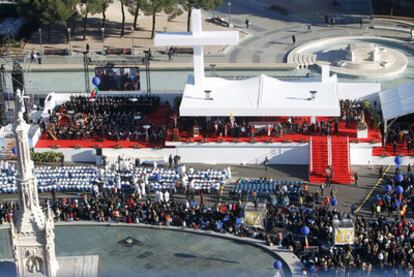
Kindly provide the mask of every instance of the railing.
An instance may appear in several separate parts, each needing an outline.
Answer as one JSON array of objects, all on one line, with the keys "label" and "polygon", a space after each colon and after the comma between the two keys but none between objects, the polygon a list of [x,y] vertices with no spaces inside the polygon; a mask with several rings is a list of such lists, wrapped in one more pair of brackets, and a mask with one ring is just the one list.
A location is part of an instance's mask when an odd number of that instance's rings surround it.
[{"label": "railing", "polygon": [[313,148],[312,150],[313,144],[313,139],[311,136],[310,140],[310,144],[309,142],[310,147],[309,154],[309,178],[311,174],[312,174],[313,170]]},{"label": "railing", "polygon": [[328,165],[331,166],[332,166],[332,138],[333,137],[329,136],[327,138],[327,146],[328,150],[327,148],[328,154]]},{"label": "railing", "polygon": [[348,162],[348,172],[351,172],[350,159],[351,158],[350,155],[350,145],[349,136],[347,136],[347,146]]}]

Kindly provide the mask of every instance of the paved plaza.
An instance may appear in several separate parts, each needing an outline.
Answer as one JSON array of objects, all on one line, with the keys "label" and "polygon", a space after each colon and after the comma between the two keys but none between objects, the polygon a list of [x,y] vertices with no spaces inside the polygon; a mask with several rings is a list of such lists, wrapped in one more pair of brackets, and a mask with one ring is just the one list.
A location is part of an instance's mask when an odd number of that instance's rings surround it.
[{"label": "paved plaza", "polygon": [[[185,232],[128,226],[71,226],[65,225],[56,227],[56,250],[57,256],[73,256],[86,255],[99,256],[98,276],[227,276],[231,275],[244,276],[270,276],[275,271],[272,267],[275,257],[270,251],[237,241]],[[0,242],[2,246],[0,253],[0,259],[11,259],[11,250],[9,244],[9,235],[6,229],[0,229]],[[94,267],[93,263],[84,265],[87,272],[89,267]],[[133,244],[124,243],[128,238],[132,240]],[[79,276],[83,276],[78,272]]]}]

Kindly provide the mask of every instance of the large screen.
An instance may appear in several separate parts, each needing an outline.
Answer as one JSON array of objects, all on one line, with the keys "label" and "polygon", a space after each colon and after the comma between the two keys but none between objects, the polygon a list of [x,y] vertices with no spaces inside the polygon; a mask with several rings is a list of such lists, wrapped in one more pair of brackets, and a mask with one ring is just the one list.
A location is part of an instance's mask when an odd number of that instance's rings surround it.
[{"label": "large screen", "polygon": [[138,67],[134,68],[128,67],[95,67],[95,76],[100,77],[100,83],[98,87],[100,91],[131,91],[140,90],[140,73]]}]

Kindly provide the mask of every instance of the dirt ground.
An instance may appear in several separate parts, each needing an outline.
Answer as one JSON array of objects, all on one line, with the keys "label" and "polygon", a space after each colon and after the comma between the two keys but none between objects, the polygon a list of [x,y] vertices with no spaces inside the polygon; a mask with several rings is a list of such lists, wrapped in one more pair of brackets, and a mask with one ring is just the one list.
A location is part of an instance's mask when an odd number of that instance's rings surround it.
[{"label": "dirt ground", "polygon": [[[115,0],[108,8],[106,12],[106,22],[104,34],[104,40],[105,48],[129,48],[133,47],[138,53],[149,48],[154,48],[153,40],[150,39],[151,34],[152,20],[152,16],[145,16],[141,11],[138,18],[138,26],[139,30],[134,31],[132,27],[134,17],[125,9],[126,24],[125,25],[125,34],[123,38],[120,38],[122,17],[121,10],[121,5],[119,1]],[[88,43],[91,51],[101,52],[102,46],[102,41],[101,24],[102,14],[90,15],[87,22],[87,36],[85,41],[82,37],[82,21],[78,21],[74,31],[72,27],[70,43],[73,52],[82,52]],[[160,13],[156,16],[156,32],[182,32],[186,31],[187,21],[187,12],[169,22],[168,21],[168,14]],[[42,33],[42,41],[43,49],[59,49],[70,48],[66,41],[66,36],[63,26],[56,26],[52,28],[50,41],[48,38],[47,27],[44,27]],[[35,32],[25,46],[24,51],[29,53],[33,48],[40,52],[40,43],[39,33]],[[220,26],[207,21],[205,16],[203,16],[203,30],[210,31],[228,31],[229,28]],[[206,47],[205,53],[221,53],[226,46],[215,46],[211,47]]]}]

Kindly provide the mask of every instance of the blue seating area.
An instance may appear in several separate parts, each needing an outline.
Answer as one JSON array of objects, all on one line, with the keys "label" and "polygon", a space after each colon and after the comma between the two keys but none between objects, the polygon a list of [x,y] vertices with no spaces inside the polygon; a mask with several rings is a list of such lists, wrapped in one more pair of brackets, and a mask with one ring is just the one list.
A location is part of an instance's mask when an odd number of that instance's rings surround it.
[{"label": "blue seating area", "polygon": [[233,187],[231,190],[231,193],[246,192],[250,194],[255,191],[258,195],[260,194],[264,195],[265,194],[273,194],[278,191],[286,193],[290,195],[292,194],[296,194],[302,189],[303,181],[281,180],[272,180],[250,179],[240,179]]},{"label": "blue seating area", "polygon": [[[117,188],[124,190],[134,190],[136,183],[144,182],[149,185],[150,191],[155,191],[168,189],[176,192],[176,185],[177,181],[182,182],[182,178],[177,170],[172,169],[128,166],[127,168],[115,169],[109,166],[105,169],[100,169],[95,166],[69,166],[61,167],[41,166],[34,169],[39,192],[49,192],[53,191],[66,192],[85,192],[92,191],[94,186],[98,181],[102,183],[102,188],[107,190]],[[224,170],[206,169],[208,170],[195,171],[190,174],[188,179],[193,185],[193,190],[218,191],[220,186],[224,184],[227,177]],[[0,165],[0,194],[17,193],[17,184],[18,172],[13,164],[8,164],[4,165]]]}]

